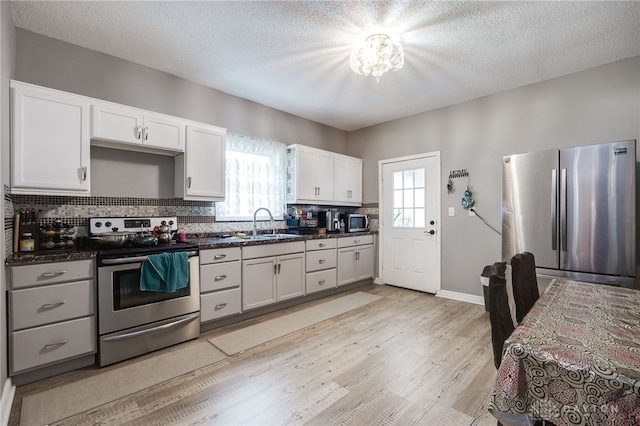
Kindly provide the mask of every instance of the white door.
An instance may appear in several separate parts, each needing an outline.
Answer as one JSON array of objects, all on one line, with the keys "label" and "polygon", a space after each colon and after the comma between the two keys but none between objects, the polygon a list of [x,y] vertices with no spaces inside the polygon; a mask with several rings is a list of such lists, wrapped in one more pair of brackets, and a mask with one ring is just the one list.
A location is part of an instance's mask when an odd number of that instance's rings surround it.
[{"label": "white door", "polygon": [[[185,171],[184,175],[185,183],[185,199],[224,200],[225,194],[225,160],[226,146],[225,139],[226,135],[223,129],[203,127],[198,127],[187,125],[187,133],[185,155]],[[176,176],[176,180],[182,177]]]},{"label": "white door", "polygon": [[384,283],[435,294],[440,288],[440,159],[439,152],[428,154],[380,161],[379,168],[381,194],[380,215],[382,221],[380,239],[381,277]]}]

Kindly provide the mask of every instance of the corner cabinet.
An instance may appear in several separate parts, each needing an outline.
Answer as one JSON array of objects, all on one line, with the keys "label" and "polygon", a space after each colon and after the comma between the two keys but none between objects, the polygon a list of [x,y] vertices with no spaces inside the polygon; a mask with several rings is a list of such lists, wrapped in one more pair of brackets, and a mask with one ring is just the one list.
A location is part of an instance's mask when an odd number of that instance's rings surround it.
[{"label": "corner cabinet", "polygon": [[334,190],[333,176],[334,170],[334,160],[333,153],[318,149],[301,145],[292,145],[288,147],[287,168],[287,203],[311,203],[324,202],[328,203],[333,202],[334,196],[333,192]]},{"label": "corner cabinet", "polygon": [[90,163],[89,148],[89,103],[87,98],[55,90],[18,82],[11,81],[12,101],[12,126],[11,149],[12,154],[11,193],[16,194],[90,196],[89,167]]},{"label": "corner cabinet", "polygon": [[226,129],[214,126],[186,125],[186,141],[185,152],[175,158],[175,186],[176,196],[188,200],[223,201],[225,197],[226,155]]},{"label": "corner cabinet", "polygon": [[346,205],[361,206],[362,202],[362,159],[339,154],[334,154],[334,201],[342,205]]}]

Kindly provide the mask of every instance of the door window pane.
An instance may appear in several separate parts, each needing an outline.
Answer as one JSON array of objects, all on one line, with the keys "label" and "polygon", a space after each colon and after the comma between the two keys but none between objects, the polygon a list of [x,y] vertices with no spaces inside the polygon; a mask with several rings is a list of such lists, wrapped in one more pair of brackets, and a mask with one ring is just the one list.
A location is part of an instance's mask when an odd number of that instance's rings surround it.
[{"label": "door window pane", "polygon": [[395,171],[393,176],[394,182],[393,207],[394,216],[393,221],[393,227],[404,228],[424,228],[425,224],[425,172],[424,168]]}]

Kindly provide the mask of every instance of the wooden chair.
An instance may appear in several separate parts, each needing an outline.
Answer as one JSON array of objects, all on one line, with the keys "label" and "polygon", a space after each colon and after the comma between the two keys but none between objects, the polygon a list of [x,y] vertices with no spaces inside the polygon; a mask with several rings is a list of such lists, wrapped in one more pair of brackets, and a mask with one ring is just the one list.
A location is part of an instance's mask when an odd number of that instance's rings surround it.
[{"label": "wooden chair", "polygon": [[494,362],[496,369],[500,366],[504,343],[514,330],[514,326],[509,309],[505,275],[506,262],[497,262],[492,265],[489,278],[489,309],[491,328],[492,343],[494,355]]},{"label": "wooden chair", "polygon": [[527,252],[517,254],[511,258],[510,263],[512,271],[512,276],[513,296],[515,304],[515,314],[518,325],[524,318],[539,297],[539,292],[536,275],[535,262],[534,254]]}]

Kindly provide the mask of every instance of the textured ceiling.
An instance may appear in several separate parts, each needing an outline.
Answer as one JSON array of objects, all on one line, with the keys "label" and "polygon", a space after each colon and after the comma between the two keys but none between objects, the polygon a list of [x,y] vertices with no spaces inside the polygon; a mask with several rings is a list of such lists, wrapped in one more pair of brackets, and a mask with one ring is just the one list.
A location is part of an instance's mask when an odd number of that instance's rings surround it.
[{"label": "textured ceiling", "polygon": [[[135,62],[247,99],[318,122],[349,131],[620,60],[640,55],[640,2],[527,2],[339,1],[116,1],[58,2],[12,1],[13,19],[17,27]],[[355,41],[372,28],[384,29],[398,36],[405,49],[405,65],[401,70],[383,75],[380,81],[353,73],[347,64]]]}]

